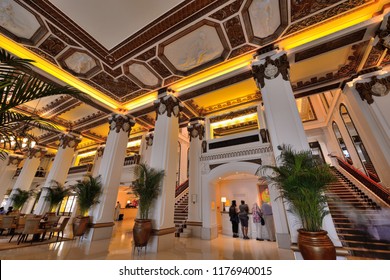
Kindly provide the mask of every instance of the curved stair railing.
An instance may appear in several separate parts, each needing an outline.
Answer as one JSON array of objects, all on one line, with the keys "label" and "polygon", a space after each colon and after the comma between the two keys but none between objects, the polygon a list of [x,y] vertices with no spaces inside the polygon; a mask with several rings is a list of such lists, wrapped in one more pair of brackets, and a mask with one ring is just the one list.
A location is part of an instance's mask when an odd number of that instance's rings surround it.
[{"label": "curved stair railing", "polygon": [[187,178],[187,180],[177,187],[175,191],[175,198],[176,198],[182,194],[182,193],[188,189],[189,185],[189,181]]},{"label": "curved stair railing", "polygon": [[329,210],[331,215],[339,238],[343,245],[343,249],[348,251],[351,259],[355,258],[382,259],[390,259],[390,224],[388,209],[381,208],[378,204],[367,196],[365,192],[358,187],[340,171],[333,167],[332,170],[338,180],[329,184],[326,193]]},{"label": "curved stair railing", "polygon": [[337,161],[339,166],[354,177],[365,186],[381,199],[384,202],[389,206],[390,206],[390,191],[373,180],[359,170],[353,166],[349,164],[340,158],[336,156]]},{"label": "curved stair railing", "polygon": [[174,221],[176,230],[175,235],[176,237],[180,237],[180,234],[183,233],[184,228],[186,228],[186,223],[188,216],[188,196],[189,180],[187,180],[184,182],[176,188],[175,193],[175,206]]}]

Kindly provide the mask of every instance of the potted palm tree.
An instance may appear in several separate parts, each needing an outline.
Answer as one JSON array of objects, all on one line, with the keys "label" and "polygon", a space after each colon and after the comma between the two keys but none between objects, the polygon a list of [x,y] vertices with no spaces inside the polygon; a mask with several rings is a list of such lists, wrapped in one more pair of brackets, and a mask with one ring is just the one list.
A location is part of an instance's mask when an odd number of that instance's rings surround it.
[{"label": "potted palm tree", "polygon": [[[276,166],[265,165],[259,168],[256,173],[258,175],[265,175],[265,178],[273,182],[280,192],[280,196],[285,199],[289,206],[289,210],[300,218],[302,228],[298,230],[298,246],[304,259],[336,259],[336,255],[335,248],[326,231],[322,229],[322,223],[325,216],[330,213],[327,209],[326,198],[324,193],[328,184],[335,180],[334,176],[328,165],[321,162],[312,156],[311,151],[295,151],[288,145],[283,145],[281,153],[277,160],[280,165]],[[269,170],[272,175],[266,175]]]},{"label": "potted palm tree", "polygon": [[64,198],[70,194],[71,189],[65,187],[60,183],[58,181],[52,180],[52,184],[53,184],[51,187],[47,188],[47,194],[45,198],[49,203],[50,205],[50,212],[54,212],[55,213],[59,204],[61,203]]},{"label": "potted palm tree", "polygon": [[77,203],[80,211],[80,215],[74,218],[73,223],[73,236],[80,236],[84,235],[88,227],[90,220],[88,213],[89,209],[94,205],[100,203],[99,198],[102,192],[102,184],[100,179],[100,175],[96,177],[89,175],[82,180],[78,180],[76,185],[73,186],[72,189],[77,196]]},{"label": "potted palm tree", "polygon": [[27,200],[31,197],[32,193],[31,191],[23,190],[19,189],[21,188],[16,188],[18,189],[15,189],[14,193],[11,198],[12,200],[12,205],[14,210],[16,211],[20,211],[24,205]]},{"label": "potted palm tree", "polygon": [[135,223],[133,229],[133,237],[134,243],[136,247],[141,247],[146,246],[150,237],[152,229],[152,224],[151,219],[148,218],[150,208],[154,199],[158,196],[160,188],[161,183],[165,174],[165,170],[157,170],[151,167],[144,163],[138,164],[134,170],[137,180],[133,182],[132,190],[134,194],[138,197],[139,201],[139,218],[135,219]]},{"label": "potted palm tree", "polygon": [[44,81],[31,69],[32,60],[25,59],[21,59],[12,55],[0,47],[0,139],[2,140],[0,144],[0,159],[5,157],[10,149],[18,150],[23,148],[22,142],[17,139],[26,139],[36,142],[36,138],[30,132],[30,125],[43,129],[49,130],[58,129],[55,125],[48,120],[41,117],[37,114],[31,114],[27,115],[13,109],[19,106],[30,101],[53,95],[64,94],[70,95],[84,101],[90,100],[86,95],[75,89],[68,86],[60,86],[54,82]]}]

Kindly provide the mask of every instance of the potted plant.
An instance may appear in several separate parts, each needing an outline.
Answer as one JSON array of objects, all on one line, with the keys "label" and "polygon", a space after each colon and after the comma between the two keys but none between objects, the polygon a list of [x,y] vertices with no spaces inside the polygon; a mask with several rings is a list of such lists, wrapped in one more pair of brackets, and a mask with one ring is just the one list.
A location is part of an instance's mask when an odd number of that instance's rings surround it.
[{"label": "potted plant", "polygon": [[19,188],[16,189],[15,189],[14,193],[11,197],[12,201],[13,210],[18,211],[20,211],[24,205],[27,200],[29,199],[33,192],[25,190],[22,190]]},{"label": "potted plant", "polygon": [[59,204],[60,204],[65,197],[69,195],[71,190],[70,188],[66,188],[60,183],[58,181],[52,180],[52,186],[47,188],[47,194],[45,197],[45,201],[46,199],[49,203],[50,207],[50,212],[51,212],[55,213]]},{"label": "potted plant", "polygon": [[82,180],[78,180],[76,185],[73,186],[72,189],[77,195],[77,203],[80,211],[80,215],[74,218],[73,223],[73,236],[82,236],[86,231],[88,227],[90,220],[88,213],[89,209],[94,205],[100,203],[99,198],[102,192],[102,185],[100,175],[96,177],[89,175]]},{"label": "potted plant", "polygon": [[158,196],[160,188],[161,183],[165,174],[165,170],[157,170],[151,167],[144,163],[140,163],[142,164],[137,165],[134,170],[137,180],[133,182],[132,190],[134,194],[138,197],[139,201],[139,218],[135,219],[135,223],[133,229],[133,235],[134,243],[136,247],[141,247],[146,246],[150,237],[152,229],[152,225],[151,221],[148,217],[149,211],[153,201]]},{"label": "potted plant", "polygon": [[322,229],[322,223],[324,218],[328,213],[324,191],[326,190],[328,184],[335,180],[334,176],[328,165],[321,162],[312,156],[311,151],[295,151],[288,145],[283,145],[281,153],[277,159],[279,166],[261,166],[256,173],[258,175],[264,175],[270,170],[272,174],[264,177],[273,182],[279,190],[282,198],[284,198],[289,205],[290,211],[298,216],[302,224],[302,228],[298,230],[298,246],[304,259],[336,259],[336,255],[335,248],[326,231]]}]

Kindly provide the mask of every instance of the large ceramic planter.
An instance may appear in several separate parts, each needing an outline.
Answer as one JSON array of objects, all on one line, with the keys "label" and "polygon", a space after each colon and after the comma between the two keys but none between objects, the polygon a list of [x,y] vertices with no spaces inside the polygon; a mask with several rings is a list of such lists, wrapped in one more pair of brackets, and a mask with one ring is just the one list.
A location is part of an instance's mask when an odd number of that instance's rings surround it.
[{"label": "large ceramic planter", "polygon": [[303,258],[306,260],[336,260],[336,253],[335,246],[327,235],[327,231],[323,230],[318,232],[310,232],[299,229],[298,242],[298,246]]},{"label": "large ceramic planter", "polygon": [[133,238],[135,247],[142,247],[146,246],[151,235],[152,229],[152,223],[150,219],[135,219],[135,223],[133,229]]},{"label": "large ceramic planter", "polygon": [[73,221],[73,235],[74,237],[79,236],[83,236],[88,228],[90,220],[89,216],[84,217],[80,216],[76,217],[75,217]]}]

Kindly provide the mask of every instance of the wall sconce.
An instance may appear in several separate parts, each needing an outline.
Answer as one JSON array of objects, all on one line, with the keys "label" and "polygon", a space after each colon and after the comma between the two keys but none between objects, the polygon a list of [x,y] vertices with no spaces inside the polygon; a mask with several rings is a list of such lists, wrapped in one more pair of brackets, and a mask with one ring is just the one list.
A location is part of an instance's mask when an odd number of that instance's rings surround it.
[{"label": "wall sconce", "polygon": [[224,213],[225,209],[226,197],[221,197],[222,206],[222,210]]},{"label": "wall sconce", "polygon": [[191,199],[191,200],[194,205],[197,201],[197,194],[192,194]]}]

